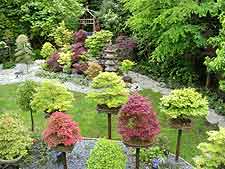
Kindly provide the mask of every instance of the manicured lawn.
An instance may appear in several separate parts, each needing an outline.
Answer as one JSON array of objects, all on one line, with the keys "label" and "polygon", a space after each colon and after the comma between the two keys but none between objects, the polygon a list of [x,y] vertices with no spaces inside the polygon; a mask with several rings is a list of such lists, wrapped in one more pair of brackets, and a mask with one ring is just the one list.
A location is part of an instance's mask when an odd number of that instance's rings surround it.
[{"label": "manicured lawn", "polygon": [[[104,114],[98,114],[95,109],[95,103],[85,98],[85,94],[74,93],[75,101],[72,110],[68,113],[72,115],[73,119],[79,123],[81,130],[82,135],[88,137],[107,137],[107,116]],[[204,119],[198,119],[194,121],[194,127],[192,130],[183,132],[181,153],[183,158],[192,163],[192,158],[196,155],[198,151],[196,147],[200,142],[205,141],[207,137],[206,132],[214,128],[211,126],[207,126]],[[29,113],[25,112],[21,112],[19,108],[16,103],[16,90],[18,85],[5,85],[0,87],[0,113],[5,112],[21,113],[26,125],[30,128],[30,118]],[[160,121],[161,129],[161,135],[167,136],[169,139],[169,145],[171,152],[175,151],[177,131],[175,129],[171,129],[169,126],[165,115],[160,113],[159,108],[159,104],[161,95],[159,93],[155,93],[150,90],[145,90],[141,92],[141,93],[149,98],[152,102],[155,110],[158,114],[158,117]],[[46,121],[43,117],[45,116],[41,113],[35,113],[34,115],[36,131],[37,133],[41,133],[44,128],[46,124]],[[117,132],[116,125],[117,118],[116,115],[113,119],[113,138],[118,139],[120,138]]]}]

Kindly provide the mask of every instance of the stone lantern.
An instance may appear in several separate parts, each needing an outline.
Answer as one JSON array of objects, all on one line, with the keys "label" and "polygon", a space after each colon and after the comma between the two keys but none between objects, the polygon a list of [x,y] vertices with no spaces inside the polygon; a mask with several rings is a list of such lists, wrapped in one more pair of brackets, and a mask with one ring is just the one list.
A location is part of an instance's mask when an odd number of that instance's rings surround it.
[{"label": "stone lantern", "polygon": [[104,71],[109,72],[117,72],[119,68],[118,64],[119,62],[117,55],[117,49],[112,46],[114,45],[110,44],[109,44],[104,51],[103,54],[102,58],[100,60],[100,64],[103,65],[104,69]]}]

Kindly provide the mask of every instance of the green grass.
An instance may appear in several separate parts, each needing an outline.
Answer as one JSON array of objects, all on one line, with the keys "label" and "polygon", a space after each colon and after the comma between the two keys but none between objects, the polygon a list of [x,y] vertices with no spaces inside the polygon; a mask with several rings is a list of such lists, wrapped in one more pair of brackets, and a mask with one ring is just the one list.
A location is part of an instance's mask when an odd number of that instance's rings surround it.
[{"label": "green grass", "polygon": [[[72,110],[68,113],[72,116],[75,121],[79,123],[81,130],[82,135],[88,137],[107,137],[107,116],[104,114],[100,114],[96,112],[95,107],[95,103],[85,98],[85,95],[80,93],[74,93],[75,100],[73,106]],[[213,129],[213,127],[206,124],[204,119],[198,119],[194,121],[194,126],[192,130],[183,132],[182,140],[181,155],[184,159],[192,163],[192,158],[196,155],[198,151],[196,147],[200,142],[205,141],[207,137],[206,132]],[[17,112],[21,113],[23,119],[26,125],[30,128],[30,116],[28,112],[21,112],[19,108],[16,103],[16,90],[18,85],[5,85],[0,87],[0,112]],[[176,144],[177,131],[175,129],[171,129],[168,124],[167,119],[165,115],[160,113],[159,108],[160,99],[161,95],[150,90],[141,91],[142,95],[146,96],[152,101],[154,108],[157,113],[158,117],[160,121],[161,129],[161,135],[169,137],[169,145],[170,151],[174,153]],[[46,125],[46,121],[43,117],[45,116],[41,113],[34,113],[35,125],[35,129],[37,133],[41,133]],[[113,126],[112,135],[115,140],[121,138],[117,132],[117,117],[114,115],[112,124]]]}]

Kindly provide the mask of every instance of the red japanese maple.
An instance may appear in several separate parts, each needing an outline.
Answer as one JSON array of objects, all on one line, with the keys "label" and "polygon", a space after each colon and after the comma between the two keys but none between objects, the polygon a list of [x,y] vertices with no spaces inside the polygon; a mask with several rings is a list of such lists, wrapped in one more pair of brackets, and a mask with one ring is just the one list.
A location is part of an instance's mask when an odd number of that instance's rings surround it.
[{"label": "red japanese maple", "polygon": [[160,131],[159,121],[158,121],[156,117],[156,113],[153,110],[151,103],[144,97],[137,94],[135,94],[130,96],[128,102],[121,108],[120,113],[118,127],[119,132],[122,136],[125,141],[129,141],[133,139],[133,138],[138,139],[144,141],[151,141]]},{"label": "red japanese maple", "polygon": [[80,130],[77,123],[73,122],[70,116],[62,112],[54,112],[49,119],[48,124],[48,126],[46,130],[44,130],[43,134],[43,138],[44,142],[46,142],[50,148],[55,147],[58,145],[70,146],[80,141],[81,141],[82,138],[80,134]]}]

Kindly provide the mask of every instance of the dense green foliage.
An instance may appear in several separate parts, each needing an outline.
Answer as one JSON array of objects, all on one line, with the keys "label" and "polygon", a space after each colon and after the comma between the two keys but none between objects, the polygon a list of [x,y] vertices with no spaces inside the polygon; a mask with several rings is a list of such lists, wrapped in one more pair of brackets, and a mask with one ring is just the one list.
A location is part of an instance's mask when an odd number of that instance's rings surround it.
[{"label": "dense green foliage", "polygon": [[94,89],[98,89],[94,91],[93,91],[88,94],[88,98],[90,98],[97,102],[97,104],[106,105],[110,108],[114,107],[118,107],[124,104],[128,99],[128,95],[129,93],[127,88],[126,90],[126,86],[124,82],[121,77],[120,77],[115,73],[105,72],[101,72],[98,76],[94,78],[92,83],[91,85]]},{"label": "dense green foliage", "polygon": [[87,169],[124,169],[126,166],[126,158],[124,153],[120,145],[117,145],[119,144],[110,140],[102,139],[101,138],[96,144],[94,148],[91,152],[90,156],[87,163]]},{"label": "dense green foliage", "polygon": [[224,147],[225,141],[225,128],[220,128],[220,130],[218,131],[212,131],[208,132],[209,138],[208,137],[208,142],[206,142],[199,144],[198,149],[199,149],[201,154],[194,159],[196,164],[196,169],[206,168],[209,169],[221,169],[225,167],[225,155],[224,150],[225,152],[225,145]]},{"label": "dense green foliage", "polygon": [[0,141],[0,159],[7,160],[12,160],[18,158],[18,157],[27,155],[28,151],[26,149],[30,147],[32,143],[32,139],[30,138],[28,130],[26,128],[21,121],[22,120],[18,117],[14,115],[8,114],[4,113],[6,114],[1,114],[0,119],[0,136],[1,134]]},{"label": "dense green foliage", "polygon": [[36,42],[41,43],[45,40],[49,39],[49,36],[61,21],[65,20],[66,25],[71,29],[75,28],[78,22],[79,17],[82,12],[82,8],[81,4],[82,0],[31,0],[33,1],[27,0],[14,0],[16,1],[8,0],[2,0],[0,6],[0,40],[2,38],[8,42],[12,42],[19,34],[24,33],[28,34],[32,38],[32,42]]},{"label": "dense green foliage", "polygon": [[208,100],[207,102],[206,98],[202,98],[202,95],[195,91],[195,89],[189,88],[179,89],[173,90],[169,96],[164,96],[161,100],[161,111],[166,114],[167,114],[170,119],[177,119],[175,118],[188,119],[194,117],[198,117],[207,115],[208,111]]},{"label": "dense green foliage", "polygon": [[86,48],[88,48],[88,55],[91,57],[95,57],[93,58],[99,57],[103,49],[111,40],[113,35],[112,32],[103,30],[99,32],[97,32],[91,36],[86,39],[85,44]]},{"label": "dense green foliage", "polygon": [[113,32],[114,36],[117,35],[118,35],[118,33],[124,32],[127,27],[126,22],[127,19],[129,15],[128,16],[128,11],[123,8],[123,4],[121,0],[103,0],[99,10],[97,13],[97,16],[101,23],[101,25],[103,28],[104,29]]},{"label": "dense green foliage", "polygon": [[98,76],[100,72],[102,72],[103,69],[102,66],[97,63],[93,62],[89,62],[88,64],[88,68],[85,72],[85,73],[89,79],[92,79]]},{"label": "dense green foliage", "polygon": [[65,23],[64,21],[59,24],[59,25],[54,31],[52,35],[54,38],[54,40],[56,44],[58,47],[62,47],[64,45],[68,45],[72,42],[73,36],[73,32],[70,31],[66,28]]},{"label": "dense green foliage", "polygon": [[32,109],[33,109],[38,112],[49,113],[51,113],[55,111],[60,111],[64,112],[71,108],[72,106],[73,97],[72,93],[67,90],[66,87],[59,83],[60,82],[47,80],[43,82],[37,90],[37,92],[33,95],[33,99],[31,103]]}]

